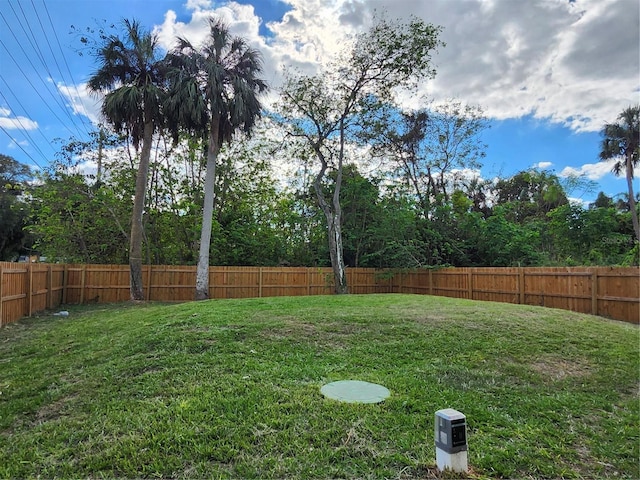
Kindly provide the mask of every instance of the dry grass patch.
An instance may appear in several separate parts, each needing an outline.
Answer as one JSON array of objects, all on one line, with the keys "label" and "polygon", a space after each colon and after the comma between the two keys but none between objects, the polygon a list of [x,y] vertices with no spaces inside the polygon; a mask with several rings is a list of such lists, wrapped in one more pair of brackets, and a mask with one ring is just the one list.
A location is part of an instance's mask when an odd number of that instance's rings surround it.
[{"label": "dry grass patch", "polygon": [[559,381],[568,378],[582,378],[590,375],[592,371],[592,367],[586,359],[567,359],[557,356],[545,356],[547,357],[537,359],[530,364],[532,370],[541,375],[552,380]]}]

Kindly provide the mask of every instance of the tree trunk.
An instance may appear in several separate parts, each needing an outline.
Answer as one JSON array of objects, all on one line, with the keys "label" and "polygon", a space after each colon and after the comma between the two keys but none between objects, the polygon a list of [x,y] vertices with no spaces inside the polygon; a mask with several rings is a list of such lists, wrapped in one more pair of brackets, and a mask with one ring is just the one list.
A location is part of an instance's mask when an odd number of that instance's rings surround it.
[{"label": "tree trunk", "polygon": [[342,140],[340,153],[338,162],[337,175],[332,201],[332,205],[329,205],[323,194],[321,182],[327,169],[328,165],[319,145],[315,145],[315,152],[322,165],[320,171],[316,177],[313,184],[318,202],[325,215],[327,222],[330,258],[334,277],[334,288],[336,294],[348,294],[348,289],[343,252],[343,246],[341,226],[341,220],[342,212],[339,198],[342,180],[342,162],[344,147],[344,132],[343,125],[341,125],[341,136]]},{"label": "tree trunk", "polygon": [[132,301],[144,301],[142,266],[142,250],[143,228],[142,220],[143,216],[150,159],[154,128],[153,123],[147,122],[144,127],[143,141],[139,164],[136,177],[136,183],[131,225],[129,257],[130,271],[130,297]]},{"label": "tree trunk", "polygon": [[344,260],[343,255],[343,250],[341,226],[341,214],[328,214],[325,212],[329,226],[328,228],[330,257],[334,276],[335,294],[348,294],[348,289]]},{"label": "tree trunk", "polygon": [[630,154],[626,160],[626,176],[628,189],[629,199],[629,204],[631,213],[632,223],[636,238],[637,241],[640,242],[640,223],[636,206],[635,197],[633,187],[633,165],[632,160]]},{"label": "tree trunk", "polygon": [[214,120],[212,124],[211,129],[207,154],[207,162],[205,176],[203,213],[199,253],[196,275],[196,279],[195,300],[204,300],[209,298],[209,260],[213,210],[215,195],[215,185],[216,163],[219,150],[218,141],[218,134],[219,122]]},{"label": "tree trunk", "polygon": [[348,289],[344,259],[343,248],[342,231],[341,227],[342,211],[340,201],[340,194],[343,176],[343,163],[344,153],[345,135],[344,116],[340,120],[340,148],[338,160],[338,166],[334,192],[332,200],[333,208],[332,222],[330,224],[329,231],[330,245],[331,247],[333,237],[334,248],[329,249],[335,256],[335,261],[332,257],[332,265],[334,273],[335,283],[335,292],[338,294],[348,294]]}]

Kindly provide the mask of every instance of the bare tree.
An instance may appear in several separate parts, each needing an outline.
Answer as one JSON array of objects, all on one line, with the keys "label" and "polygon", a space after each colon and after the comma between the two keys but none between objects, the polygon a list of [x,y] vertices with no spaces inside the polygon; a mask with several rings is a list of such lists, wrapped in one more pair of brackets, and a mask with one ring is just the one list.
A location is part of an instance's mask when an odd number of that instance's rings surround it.
[{"label": "bare tree", "polygon": [[[395,88],[416,86],[417,80],[434,77],[435,71],[431,65],[431,53],[443,43],[438,39],[440,28],[413,17],[408,23],[393,22],[378,18],[371,29],[357,36],[353,43],[336,62],[322,69],[318,75],[310,76],[295,74],[288,74],[281,93],[282,101],[277,116],[288,130],[289,134],[303,139],[314,155],[319,165],[313,184],[318,203],[324,214],[327,222],[329,247],[336,293],[348,293],[342,243],[342,211],[340,203],[340,194],[347,143],[354,140],[359,130],[365,127],[362,117],[369,111],[379,108],[381,103],[394,97]],[[335,170],[332,193],[328,197],[322,184],[328,181],[329,170]]]}]

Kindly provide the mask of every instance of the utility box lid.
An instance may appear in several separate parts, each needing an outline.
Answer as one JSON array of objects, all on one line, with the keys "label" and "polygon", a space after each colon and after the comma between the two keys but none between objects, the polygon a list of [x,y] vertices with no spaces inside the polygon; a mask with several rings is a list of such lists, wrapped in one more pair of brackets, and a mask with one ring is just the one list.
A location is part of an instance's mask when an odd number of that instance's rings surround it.
[{"label": "utility box lid", "polygon": [[436,412],[436,416],[438,416],[446,419],[451,421],[452,420],[462,420],[466,419],[466,416],[460,412],[454,409],[450,408],[446,409],[443,409]]},{"label": "utility box lid", "polygon": [[389,390],[383,386],[363,381],[351,380],[344,380],[328,383],[321,388],[321,392],[325,397],[343,402],[352,403],[378,403],[384,401],[390,394]]}]

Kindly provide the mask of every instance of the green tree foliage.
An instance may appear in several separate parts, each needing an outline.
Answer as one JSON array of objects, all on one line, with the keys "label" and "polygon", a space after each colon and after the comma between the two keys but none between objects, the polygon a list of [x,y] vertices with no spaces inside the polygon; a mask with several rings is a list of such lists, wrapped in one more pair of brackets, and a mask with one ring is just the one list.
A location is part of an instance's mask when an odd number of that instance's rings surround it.
[{"label": "green tree foliage", "polygon": [[604,202],[599,196],[599,203],[604,205],[586,209],[578,205],[566,204],[555,209],[547,214],[549,222],[545,225],[553,239],[552,257],[557,263],[565,265],[631,265],[638,264],[637,257],[637,249],[633,250],[633,230],[630,212],[623,212],[614,207],[612,202]]},{"label": "green tree foliage", "polygon": [[33,223],[30,228],[37,240],[36,248],[51,261],[61,261],[73,263],[109,263],[118,264],[125,263],[127,259],[126,250],[121,247],[127,243],[127,233],[120,228],[127,219],[128,211],[119,191],[117,194],[112,188],[105,186],[95,189],[85,176],[79,173],[66,172],[60,169],[40,175],[39,184],[32,189],[32,207]]},{"label": "green tree foliage", "polygon": [[288,240],[280,227],[283,223],[282,215],[288,215],[281,207],[282,198],[277,191],[269,164],[256,153],[265,147],[254,140],[240,139],[232,145],[226,146],[221,150],[219,157],[215,193],[216,202],[213,223],[214,234],[211,246],[210,262],[217,265],[277,265],[286,261],[286,253]]},{"label": "green tree foliage", "polygon": [[554,208],[569,203],[566,194],[559,179],[554,173],[532,169],[526,171],[522,171],[507,179],[497,180],[494,189],[497,204],[505,206],[505,215],[513,222],[523,224],[537,218],[542,218]]},{"label": "green tree foliage", "polygon": [[[348,164],[343,167],[343,179],[340,202],[342,207],[343,219],[342,223],[344,260],[346,266],[363,267],[363,257],[371,248],[371,244],[381,217],[379,202],[379,189],[377,184],[362,176],[354,164]],[[332,176],[336,176],[334,171]]]},{"label": "green tree foliage", "polygon": [[31,241],[25,229],[29,213],[29,205],[23,197],[23,193],[31,176],[30,169],[9,156],[0,153],[0,260],[5,261],[14,259],[29,249]]},{"label": "green tree foliage", "polygon": [[[33,233],[38,250],[50,260],[84,263],[124,263],[127,259],[127,250],[122,247],[128,243],[128,232],[130,217],[130,200],[134,193],[135,170],[123,144],[123,138],[102,129],[97,132],[92,132],[88,141],[80,141],[74,138],[62,145],[57,158],[46,171],[40,172],[37,180],[30,190],[32,202],[31,223],[29,230]],[[104,155],[105,149],[109,149],[109,156]]]},{"label": "green tree foliage", "polygon": [[[132,268],[132,298],[141,298],[141,262],[161,264],[197,264],[206,283],[208,265],[282,265],[333,266],[336,292],[347,293],[345,267],[403,268],[440,266],[637,265],[639,252],[636,199],[631,184],[626,197],[611,198],[601,193],[588,209],[567,199],[575,187],[593,187],[581,178],[562,179],[548,171],[528,170],[492,182],[475,175],[485,152],[480,135],[487,124],[480,109],[455,102],[411,112],[402,112],[393,101],[398,88],[410,89],[434,75],[430,56],[440,45],[438,28],[413,18],[404,24],[378,18],[371,29],[357,36],[340,57],[313,76],[291,73],[287,76],[277,114],[261,122],[259,95],[267,87],[260,78],[261,56],[240,38],[231,37],[225,24],[211,19],[209,39],[200,48],[184,40],[161,61],[158,56],[157,39],[134,22],[126,22],[122,37],[101,33],[97,57],[100,66],[89,82],[93,91],[106,93],[101,109],[117,135],[104,126],[86,143],[73,139],[61,147],[60,158],[32,184],[27,168],[0,154],[0,256],[12,259],[29,241],[26,231],[37,240],[36,248],[51,259],[75,262],[122,263],[128,258]],[[638,108],[624,110],[617,124],[604,126],[600,158],[615,161],[613,170],[631,181],[638,161]],[[391,168],[362,168],[371,151],[374,160],[390,160]],[[209,286],[198,280],[199,298],[204,298]],[[135,153],[127,147],[129,139],[137,149]]]},{"label": "green tree foliage", "polygon": [[517,223],[509,219],[511,212],[502,206],[498,206],[493,210],[493,214],[480,224],[481,228],[477,241],[478,258],[482,259],[482,264],[488,266],[533,266],[540,265],[544,258],[540,248],[539,233],[534,225]]}]

